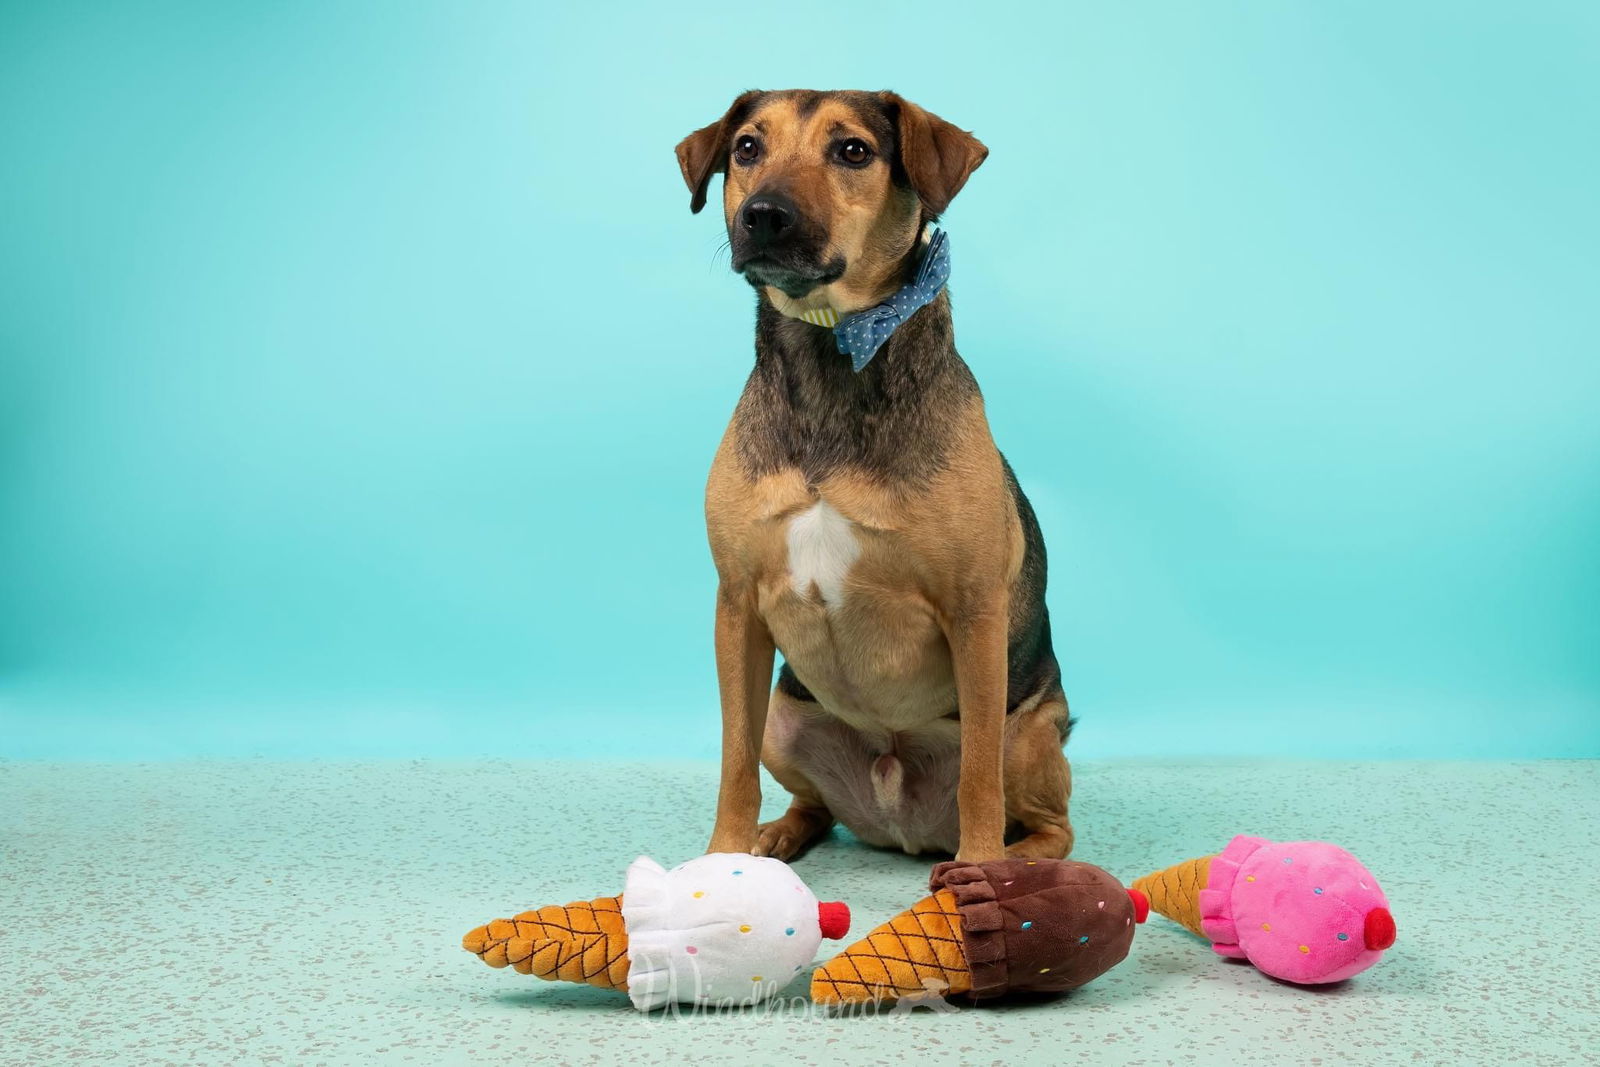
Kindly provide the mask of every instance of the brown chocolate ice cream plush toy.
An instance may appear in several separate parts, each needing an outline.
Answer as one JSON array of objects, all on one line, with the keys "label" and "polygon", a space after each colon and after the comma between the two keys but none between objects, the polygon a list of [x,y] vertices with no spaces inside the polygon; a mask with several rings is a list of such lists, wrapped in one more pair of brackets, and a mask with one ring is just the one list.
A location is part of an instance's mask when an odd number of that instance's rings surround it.
[{"label": "brown chocolate ice cream plush toy", "polygon": [[1008,859],[980,864],[951,861],[935,866],[929,883],[933,894],[883,924],[812,973],[811,996],[819,1004],[862,1003],[934,994],[982,1000],[1013,992],[1062,992],[1076,988],[1111,969],[1125,958],[1131,945],[1135,923],[1143,922],[1149,910],[1143,894],[1126,888],[1103,869],[1076,861]]}]

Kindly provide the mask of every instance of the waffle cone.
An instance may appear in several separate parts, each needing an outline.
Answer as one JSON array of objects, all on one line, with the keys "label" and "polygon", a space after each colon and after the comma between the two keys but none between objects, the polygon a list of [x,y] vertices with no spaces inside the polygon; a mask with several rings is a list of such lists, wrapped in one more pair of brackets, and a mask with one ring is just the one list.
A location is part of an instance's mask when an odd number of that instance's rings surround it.
[{"label": "waffle cone", "polygon": [[552,905],[523,913],[511,919],[497,919],[466,934],[461,944],[493,968],[513,967],[516,971],[545,979],[587,984],[600,988],[626,990],[629,966],[628,941],[621,912],[620,895],[564,905]]},{"label": "waffle cone", "polygon": [[1198,899],[1201,891],[1206,888],[1212,857],[1208,856],[1188,860],[1136,880],[1132,888],[1146,894],[1152,910],[1179,923],[1197,935],[1205,936],[1202,926]]},{"label": "waffle cone", "polygon": [[954,893],[944,888],[879,926],[812,973],[811,998],[821,1004],[857,1003],[899,998],[915,994],[942,996],[970,991],[971,975],[965,956],[960,917]]}]

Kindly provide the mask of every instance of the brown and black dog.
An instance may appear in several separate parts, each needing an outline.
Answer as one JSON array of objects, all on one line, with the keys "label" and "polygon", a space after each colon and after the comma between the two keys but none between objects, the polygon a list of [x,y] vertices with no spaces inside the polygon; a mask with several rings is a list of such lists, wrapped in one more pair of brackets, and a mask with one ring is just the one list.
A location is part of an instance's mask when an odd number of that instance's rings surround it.
[{"label": "brown and black dog", "polygon": [[[708,532],[719,580],[714,637],[723,717],[721,784],[710,849],[791,858],[838,820],[866,843],[982,861],[1002,856],[1063,857],[1071,850],[1070,771],[1062,749],[1071,728],[1045,607],[1045,549],[1034,514],[991,436],[978,386],[955,348],[947,294],[910,315],[859,374],[836,346],[834,332],[798,317],[825,308],[844,315],[875,306],[908,281],[934,221],[988,154],[978,139],[891,92],[749,92],[739,96],[721,119],[690,134],[676,148],[694,212],[703,208],[712,176],[724,173],[723,206],[734,266],[758,291],[755,365],[713,462],[706,498]],[[793,796],[787,814],[761,826],[758,758]],[[785,660],[770,691],[775,649]]]}]

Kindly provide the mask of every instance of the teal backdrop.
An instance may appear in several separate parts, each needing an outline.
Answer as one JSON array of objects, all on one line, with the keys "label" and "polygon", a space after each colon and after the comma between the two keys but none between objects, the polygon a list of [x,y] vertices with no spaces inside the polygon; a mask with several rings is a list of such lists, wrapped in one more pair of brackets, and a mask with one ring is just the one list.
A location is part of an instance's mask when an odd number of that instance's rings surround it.
[{"label": "teal backdrop", "polygon": [[702,480],[752,358],[753,293],[729,271],[716,211],[692,217],[671,149],[746,87],[890,87],[980,135],[993,153],[949,211],[958,345],[984,386],[993,428],[1040,513],[1051,555],[1050,604],[1082,756],[1600,756],[1600,197],[1600,8],[1591,3],[635,4],[130,3],[4,3],[0,15],[0,757],[705,756],[715,751],[718,717],[710,635],[714,580],[701,523]]}]

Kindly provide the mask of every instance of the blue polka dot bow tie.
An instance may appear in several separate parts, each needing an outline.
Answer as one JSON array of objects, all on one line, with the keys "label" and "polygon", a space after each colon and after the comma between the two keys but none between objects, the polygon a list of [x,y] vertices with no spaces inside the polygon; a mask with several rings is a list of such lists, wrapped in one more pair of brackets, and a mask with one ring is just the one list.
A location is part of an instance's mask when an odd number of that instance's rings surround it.
[{"label": "blue polka dot bow tie", "polygon": [[933,301],[945,285],[950,275],[950,254],[946,231],[938,230],[933,234],[912,280],[878,306],[841,318],[831,311],[805,313],[801,318],[815,325],[832,325],[839,351],[850,357],[855,372],[862,371],[897,328],[915,312]]}]

